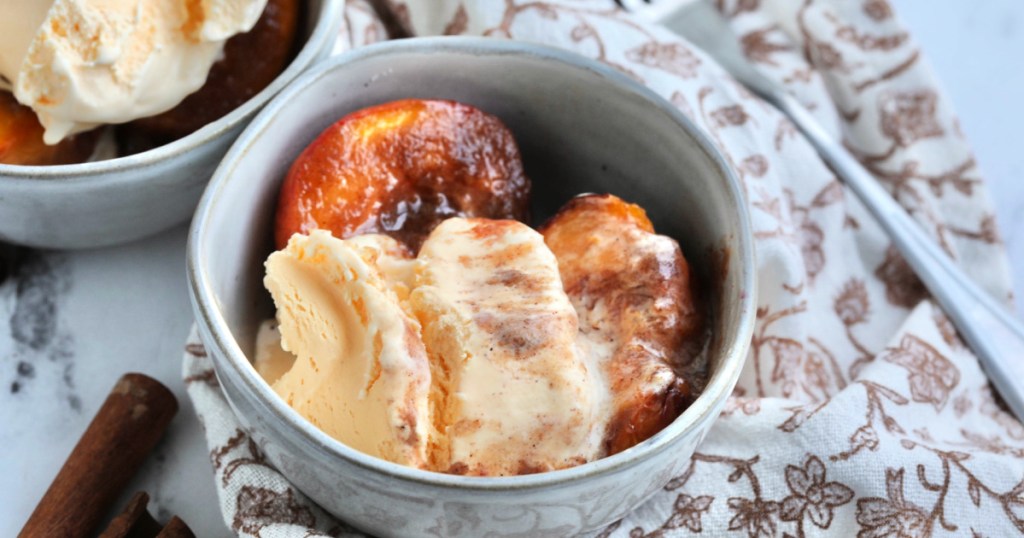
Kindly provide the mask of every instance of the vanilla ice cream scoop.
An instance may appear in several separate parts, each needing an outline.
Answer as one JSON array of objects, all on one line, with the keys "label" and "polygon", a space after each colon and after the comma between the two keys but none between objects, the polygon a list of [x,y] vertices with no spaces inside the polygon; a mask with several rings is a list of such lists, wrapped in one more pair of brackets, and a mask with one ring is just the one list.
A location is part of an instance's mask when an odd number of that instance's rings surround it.
[{"label": "vanilla ice cream scoop", "polygon": [[217,60],[228,38],[251,30],[260,16],[268,0],[5,0],[0,23],[0,88],[11,90],[19,102],[33,109],[44,127],[46,144],[55,144],[68,135],[87,130],[101,124],[120,123],[157,114],[172,108],[203,85],[210,68]]},{"label": "vanilla ice cream scoop", "polygon": [[286,248],[271,255],[267,261],[265,283],[276,304],[282,347],[296,357],[289,368],[278,359],[256,360],[263,375],[271,371],[280,376],[271,384],[276,393],[301,415],[329,435],[362,452],[408,466],[423,467],[427,455],[429,368],[417,321],[405,312],[393,287],[385,282],[378,262],[393,255],[394,240],[381,235],[378,242],[364,240],[356,243],[339,240],[324,231],[314,231],[310,236],[294,235]]},{"label": "vanilla ice cream scoop", "polygon": [[369,234],[342,241],[321,230],[293,235],[286,248],[268,257],[265,283],[276,304],[281,344],[293,357],[278,353],[274,323],[264,324],[257,345],[255,368],[287,403],[323,431],[354,448],[397,463],[447,473],[492,476],[524,474],[571,467],[601,457],[609,400],[604,374],[586,356],[580,344],[576,310],[562,288],[557,261],[538,232],[517,221],[450,218],[431,232],[417,257],[388,236]]},{"label": "vanilla ice cream scoop", "polygon": [[599,458],[604,427],[602,408],[606,396],[599,372],[589,366],[577,344],[578,318],[572,304],[563,289],[556,260],[539,233],[519,221],[452,218],[441,223],[426,239],[419,254],[416,283],[409,301],[423,328],[423,337],[433,369],[443,389],[431,404],[439,440],[430,456],[435,470],[458,474],[497,476],[535,473],[571,467]]}]

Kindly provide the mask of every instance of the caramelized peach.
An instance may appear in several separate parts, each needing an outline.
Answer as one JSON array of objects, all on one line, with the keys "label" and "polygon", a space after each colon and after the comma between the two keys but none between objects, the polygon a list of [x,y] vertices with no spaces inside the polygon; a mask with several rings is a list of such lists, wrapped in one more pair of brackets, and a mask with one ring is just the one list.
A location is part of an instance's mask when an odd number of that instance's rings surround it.
[{"label": "caramelized peach", "polygon": [[677,243],[671,238],[655,234],[652,225],[641,208],[610,195],[589,195],[574,198],[540,229],[546,243],[556,256],[564,287],[577,311],[582,335],[600,355],[598,360],[606,375],[612,392],[614,410],[605,437],[605,449],[609,455],[622,451],[652,436],[674,420],[691,401],[695,389],[684,374],[695,353],[702,327],[692,290],[689,268]]},{"label": "caramelized peach", "polygon": [[186,98],[174,108],[164,113],[130,122],[119,129],[119,140],[125,153],[134,153],[167,143],[190,134],[207,124],[225,115],[244,103],[272,82],[286,66],[292,55],[300,13],[300,0],[269,0],[263,13],[251,31],[233,37],[226,42],[222,59],[213,65],[205,83],[200,89]]},{"label": "caramelized peach", "polygon": [[0,90],[0,163],[19,165],[51,165],[77,163],[87,160],[94,150],[98,137],[98,130],[71,136],[56,145],[46,145],[43,141],[43,128],[32,110],[18,103],[12,94]]},{"label": "caramelized peach", "polygon": [[293,164],[281,188],[276,217],[275,242],[281,249],[294,233],[307,233],[315,228],[327,229],[340,238],[373,232],[389,234],[417,251],[424,238],[442,221],[454,216],[527,220],[529,183],[523,171],[518,148],[509,130],[496,118],[468,105],[438,100],[402,100],[365,109],[348,115],[324,131]]}]

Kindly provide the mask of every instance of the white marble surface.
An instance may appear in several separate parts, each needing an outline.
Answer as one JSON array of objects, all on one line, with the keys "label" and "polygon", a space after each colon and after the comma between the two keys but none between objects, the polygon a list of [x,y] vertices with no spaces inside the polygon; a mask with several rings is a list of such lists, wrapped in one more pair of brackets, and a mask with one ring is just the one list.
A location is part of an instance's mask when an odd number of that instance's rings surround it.
[{"label": "white marble surface", "polygon": [[[207,449],[180,379],[181,347],[191,322],[184,272],[185,227],[181,227],[149,240],[117,248],[75,253],[47,253],[30,260],[27,270],[34,276],[13,278],[0,285],[0,319],[11,328],[0,328],[0,476],[5,487],[0,488],[0,536],[15,536],[120,373],[138,370],[160,379],[174,390],[182,407],[167,436],[128,490],[146,489],[152,494],[151,507],[161,521],[173,514],[180,514],[201,537],[230,535],[218,512]],[[1024,70],[1019,69],[1019,58],[1024,52],[1024,3],[1019,0],[987,0],[978,3],[959,0],[892,0],[896,8],[929,57],[961,115],[962,126],[973,143],[991,187],[1000,228],[1008,244],[1018,298],[1024,295],[1024,159],[1017,127],[1024,125]],[[1018,300],[1018,311],[1024,313],[1024,301]]]},{"label": "white marble surface", "polygon": [[156,237],[121,247],[74,253],[31,254],[19,275],[0,285],[0,318],[5,325],[0,332],[0,471],[0,536],[15,536],[119,376],[127,371],[140,371],[158,379],[173,390],[181,407],[167,434],[126,492],[120,506],[135,490],[149,491],[151,512],[162,522],[178,513],[199,536],[230,536],[219,514],[205,441],[180,378],[182,348],[192,320],[184,273],[185,226]]}]

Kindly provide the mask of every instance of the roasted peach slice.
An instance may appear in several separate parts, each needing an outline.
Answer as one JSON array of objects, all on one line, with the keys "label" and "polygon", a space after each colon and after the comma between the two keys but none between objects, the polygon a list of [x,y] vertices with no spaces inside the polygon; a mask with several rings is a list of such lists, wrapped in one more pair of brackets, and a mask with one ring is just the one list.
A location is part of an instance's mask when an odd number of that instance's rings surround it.
[{"label": "roasted peach slice", "polygon": [[643,209],[611,195],[586,195],[571,200],[541,229],[545,242],[555,255],[565,290],[577,311],[582,339],[597,355],[597,361],[607,377],[612,396],[613,409],[605,438],[605,451],[609,455],[622,451],[652,436],[674,420],[690,402],[696,391],[684,374],[695,353],[695,341],[700,339],[701,320],[692,289],[689,267],[676,240],[656,234]]},{"label": "roasted peach slice", "polygon": [[402,100],[364,109],[348,115],[325,130],[294,162],[281,188],[276,217],[275,242],[281,249],[294,233],[307,233],[315,228],[327,229],[340,238],[371,232],[388,234],[416,250],[437,224],[451,216],[527,220],[529,183],[523,171],[518,148],[509,130],[497,118],[465,104],[436,100]]},{"label": "roasted peach slice", "polygon": [[98,137],[98,130],[72,136],[55,145],[46,145],[43,141],[43,128],[39,122],[35,113],[28,107],[19,104],[11,93],[0,90],[0,163],[19,165],[51,165],[77,163],[87,160],[94,150]]},{"label": "roasted peach slice", "polygon": [[250,32],[233,36],[225,44],[222,59],[213,65],[203,86],[169,111],[125,124],[119,131],[119,139],[126,153],[134,153],[173,141],[191,133],[237,108],[270,84],[286,66],[292,55],[298,29],[301,0],[269,0],[259,20]]}]

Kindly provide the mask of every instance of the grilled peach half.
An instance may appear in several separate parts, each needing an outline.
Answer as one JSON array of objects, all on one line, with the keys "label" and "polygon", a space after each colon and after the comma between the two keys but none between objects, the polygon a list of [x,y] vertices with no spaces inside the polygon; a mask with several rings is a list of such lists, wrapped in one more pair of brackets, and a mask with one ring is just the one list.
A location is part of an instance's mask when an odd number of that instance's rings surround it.
[{"label": "grilled peach half", "polygon": [[695,388],[685,375],[701,340],[702,322],[693,292],[689,267],[676,240],[656,234],[643,209],[611,195],[586,195],[572,199],[540,230],[557,260],[564,287],[578,314],[583,339],[592,342],[611,389],[613,410],[606,434],[604,450],[609,455],[622,451],[652,436],[673,421],[693,399]]},{"label": "grilled peach half", "polygon": [[0,163],[18,165],[52,165],[78,163],[87,160],[95,148],[99,131],[95,130],[69,137],[55,145],[46,145],[43,140],[44,130],[35,113],[28,107],[19,104],[11,93],[0,90]]},{"label": "grilled peach half", "polygon": [[464,104],[439,100],[400,100],[351,113],[325,130],[294,162],[280,190],[276,216],[275,237],[277,248],[283,248],[293,234],[324,228],[340,239],[363,233],[385,233],[403,242],[415,252],[435,226],[449,217],[460,217],[527,220],[529,183],[523,171],[519,150],[510,132],[498,118]]}]

